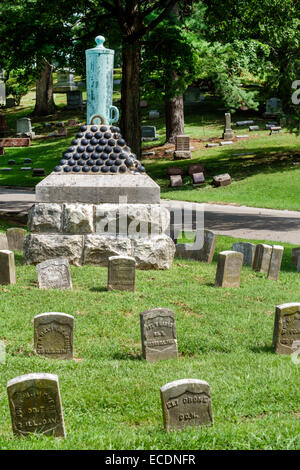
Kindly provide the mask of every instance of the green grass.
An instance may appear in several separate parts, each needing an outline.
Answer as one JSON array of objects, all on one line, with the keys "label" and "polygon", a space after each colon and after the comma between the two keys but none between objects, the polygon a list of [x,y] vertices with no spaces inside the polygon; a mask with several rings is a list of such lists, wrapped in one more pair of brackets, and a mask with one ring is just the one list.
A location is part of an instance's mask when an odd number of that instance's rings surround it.
[{"label": "green grass", "polygon": [[[217,252],[230,248],[235,239],[219,236],[214,262],[210,265],[189,260],[176,260],[170,271],[137,271],[136,292],[106,292],[107,268],[89,266],[71,267],[74,291],[38,291],[35,266],[23,266],[21,254],[17,254],[17,284],[13,286],[1,286],[0,337],[7,345],[7,364],[0,364],[0,449],[242,449],[300,449],[299,365],[293,364],[289,356],[274,354],[271,349],[275,308],[278,304],[300,300],[300,276],[290,264],[292,246],[286,243],[282,268],[278,282],[268,280],[265,275],[243,267],[241,287],[237,289],[214,288]],[[13,438],[6,391],[7,380],[30,372],[45,372],[58,374],[59,378],[67,435],[66,440],[36,435],[26,438]],[[165,383],[182,378],[199,378],[207,381],[211,386],[214,426],[166,433],[163,428],[159,389]],[[156,307],[168,307],[175,311],[179,358],[152,364],[141,359],[139,315],[141,311]],[[51,360],[33,355],[33,316],[48,311],[64,312],[75,316],[75,361]]]}]

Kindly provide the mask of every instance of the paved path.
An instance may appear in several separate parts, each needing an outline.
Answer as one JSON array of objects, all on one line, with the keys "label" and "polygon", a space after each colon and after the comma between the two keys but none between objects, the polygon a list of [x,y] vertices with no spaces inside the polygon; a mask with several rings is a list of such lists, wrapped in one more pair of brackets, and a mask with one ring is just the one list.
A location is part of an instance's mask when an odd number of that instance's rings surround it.
[{"label": "paved path", "polygon": [[[172,208],[175,213],[175,217],[183,208],[191,215],[192,210],[196,210],[199,216],[204,209],[204,217],[205,227],[214,231],[218,234],[229,235],[235,237],[254,239],[261,239],[279,242],[288,242],[300,246],[300,212],[294,211],[277,210],[257,208],[242,206],[192,203],[177,201],[162,200],[162,205],[168,208]],[[14,212],[27,211],[35,201],[35,195],[33,190],[23,188],[12,188],[0,187],[0,213],[9,211]]]}]

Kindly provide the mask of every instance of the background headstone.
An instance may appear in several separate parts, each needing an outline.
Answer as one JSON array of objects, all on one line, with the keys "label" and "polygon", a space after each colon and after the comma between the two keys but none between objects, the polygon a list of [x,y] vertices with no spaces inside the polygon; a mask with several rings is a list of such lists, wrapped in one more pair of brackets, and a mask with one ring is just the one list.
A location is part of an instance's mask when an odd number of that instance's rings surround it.
[{"label": "background headstone", "polygon": [[227,173],[228,174],[223,174],[214,176],[213,179],[213,185],[217,187],[222,186],[226,186],[231,184],[231,176]]},{"label": "background headstone", "polygon": [[300,303],[288,303],[277,306],[276,308],[274,325],[273,340],[272,346],[276,353],[281,354],[291,354],[300,348]]},{"label": "background headstone", "polygon": [[204,173],[193,173],[192,178],[193,182],[193,186],[199,186],[204,184],[205,182],[205,180]]},{"label": "background headstone", "polygon": [[232,131],[231,124],[231,114],[229,113],[225,113],[225,127],[223,135],[223,139],[226,140],[232,140],[234,137],[234,132]]},{"label": "background headstone", "polygon": [[298,258],[300,254],[300,247],[297,247],[292,249],[292,255],[291,262],[292,266],[297,267],[298,262]]},{"label": "background headstone", "polygon": [[272,248],[271,258],[270,261],[268,273],[268,279],[274,280],[277,281],[279,275],[282,259],[284,248],[284,247],[278,245],[274,245]]},{"label": "background headstone", "polygon": [[7,383],[7,388],[8,398],[12,422],[12,427],[14,435],[21,435],[25,436],[31,433],[36,433],[48,435],[53,435],[56,437],[65,437],[65,428],[58,379],[57,375],[44,373],[33,373],[14,378]]},{"label": "background headstone", "polygon": [[167,431],[181,429],[187,426],[193,426],[212,425],[213,421],[211,400],[209,383],[196,379],[183,379],[174,381],[163,386],[160,390],[163,415],[164,426]]},{"label": "background headstone", "polygon": [[[177,244],[176,247],[176,257],[181,258],[187,258],[194,259],[201,262],[212,263],[213,257],[214,256],[217,239],[217,235],[211,231],[207,230],[202,231],[197,231],[195,240],[194,244]],[[192,247],[194,245],[194,250]]]},{"label": "background headstone", "polygon": [[255,255],[256,245],[251,243],[245,242],[237,242],[239,243],[234,243],[232,246],[232,251],[234,251],[242,253],[244,257],[243,260],[243,264],[246,265],[253,266],[254,257]]},{"label": "background headstone", "polygon": [[2,233],[0,233],[0,250],[8,250],[8,242],[6,234]]},{"label": "background headstone", "polygon": [[149,113],[149,119],[156,119],[160,117],[160,113],[156,110],[150,110]]},{"label": "background headstone", "polygon": [[175,145],[174,158],[175,160],[182,159],[187,159],[191,158],[192,154],[191,155],[190,141],[190,137],[187,135],[178,135],[176,136]]},{"label": "background headstone", "polygon": [[3,285],[16,284],[15,265],[14,255],[13,251],[5,250],[0,250],[0,284]]},{"label": "background headstone", "polygon": [[112,290],[135,291],[135,269],[136,263],[134,258],[125,256],[113,256],[108,258],[108,281],[107,290]]},{"label": "background headstone", "polygon": [[64,313],[51,312],[40,314],[34,317],[34,352],[38,355],[40,355],[55,359],[73,359],[73,341],[74,317]]},{"label": "background headstone", "polygon": [[141,334],[143,357],[148,361],[155,362],[155,361],[173,358],[176,358],[178,354],[175,321],[175,313],[171,310],[162,308],[158,308],[142,312],[140,315]]},{"label": "background headstone", "polygon": [[224,251],[218,254],[218,262],[215,281],[215,287],[227,287],[231,288],[240,287],[240,283],[242,267],[243,263],[243,254],[238,252],[232,251]]},{"label": "background headstone", "polygon": [[32,138],[36,135],[35,134],[32,129],[31,119],[26,117],[24,117],[17,120],[17,135],[22,136],[26,136]]},{"label": "background headstone", "polygon": [[6,232],[8,242],[8,246],[9,250],[14,251],[16,250],[21,251],[23,250],[23,245],[24,239],[26,235],[26,230],[21,228],[8,228]]},{"label": "background headstone", "polygon": [[280,114],[282,110],[282,103],[280,99],[275,97],[271,98],[266,101],[266,110],[265,114],[267,115],[271,115]]},{"label": "background headstone", "polygon": [[157,138],[156,127],[154,126],[143,126],[141,127],[142,133],[142,139],[145,140],[156,140]]},{"label": "background headstone", "polygon": [[37,264],[36,268],[38,277],[39,289],[72,289],[72,283],[70,271],[69,262],[67,258],[58,258],[54,259],[50,259]]},{"label": "background headstone", "polygon": [[271,258],[272,250],[272,246],[264,244],[257,244],[256,248],[253,265],[254,270],[259,272],[266,273],[269,271],[269,267]]},{"label": "background headstone", "polygon": [[182,180],[182,176],[180,175],[171,175],[170,178],[170,186],[173,187],[182,187],[183,182]]}]

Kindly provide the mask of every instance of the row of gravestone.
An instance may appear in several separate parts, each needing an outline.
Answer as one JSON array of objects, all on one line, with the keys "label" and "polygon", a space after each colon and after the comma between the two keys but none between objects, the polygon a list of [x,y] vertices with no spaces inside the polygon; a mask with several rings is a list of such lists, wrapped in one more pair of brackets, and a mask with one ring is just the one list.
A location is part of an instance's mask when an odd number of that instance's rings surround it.
[{"label": "row of gravestone", "polygon": [[19,228],[10,228],[8,229],[7,229],[6,233],[0,233],[0,250],[22,251],[23,249],[23,243],[27,233],[25,229]]},{"label": "row of gravestone", "polygon": [[[238,287],[240,284],[240,280],[242,265],[249,265],[256,271],[268,274],[268,278],[274,280],[278,280],[284,248],[278,245],[271,246],[264,244],[254,244],[246,242],[241,242],[232,244],[232,250],[219,253],[216,276],[215,285],[225,287]],[[176,257],[181,258],[186,258],[204,262],[211,263],[214,256],[217,238],[217,235],[207,229],[202,232],[197,232],[194,244],[180,243],[176,245]],[[297,252],[300,256],[300,248],[293,250],[295,258]]]},{"label": "row of gravestone", "polygon": [[[52,374],[37,373],[20,376],[8,381],[7,386],[8,399],[11,414],[13,434],[26,436],[31,433],[37,433],[65,437],[65,429],[59,385],[57,376]],[[160,389],[164,426],[167,431],[181,429],[187,426],[213,425],[213,421],[210,388],[207,382],[196,379],[181,379],[166,384]],[[163,360],[177,357],[177,343],[175,327],[175,315],[171,310],[158,308],[141,313],[140,317],[143,357],[149,361]],[[73,359],[73,332],[74,320],[71,315],[60,313],[45,313],[35,316],[34,321],[34,345],[36,354],[40,354],[47,357],[63,359]],[[300,303],[292,303],[276,306],[272,347],[278,354],[292,354],[300,350]]]}]

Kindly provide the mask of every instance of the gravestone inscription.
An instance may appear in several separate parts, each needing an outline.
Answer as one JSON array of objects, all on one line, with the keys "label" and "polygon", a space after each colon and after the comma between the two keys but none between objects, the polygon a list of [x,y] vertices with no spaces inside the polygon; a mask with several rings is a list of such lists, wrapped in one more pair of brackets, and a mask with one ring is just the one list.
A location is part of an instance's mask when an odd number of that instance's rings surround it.
[{"label": "gravestone inscription", "polygon": [[14,378],[7,383],[7,388],[8,398],[12,422],[12,427],[14,435],[21,435],[25,436],[31,433],[36,433],[48,435],[53,435],[56,437],[65,437],[65,430],[61,399],[58,379],[57,375],[45,373],[32,373]]},{"label": "gravestone inscription", "polygon": [[145,311],[140,314],[141,337],[143,357],[148,361],[154,362],[160,360],[176,358],[178,354],[175,321],[175,315],[172,310],[161,308],[157,308],[151,310]]},{"label": "gravestone inscription", "polygon": [[183,379],[168,383],[160,389],[164,426],[167,431],[181,429],[187,426],[193,426],[212,425],[213,421],[210,388],[207,382],[197,379]]},{"label": "gravestone inscription", "polygon": [[40,263],[36,266],[38,278],[39,288],[42,289],[72,289],[72,283],[70,271],[69,262],[67,258],[58,258],[54,259],[50,259]]},{"label": "gravestone inscription", "polygon": [[73,341],[74,317],[64,313],[51,312],[40,314],[34,317],[34,352],[38,355],[40,355],[55,359],[73,359]]}]

